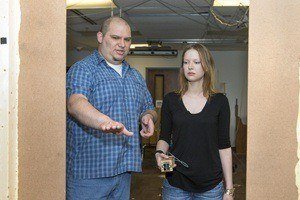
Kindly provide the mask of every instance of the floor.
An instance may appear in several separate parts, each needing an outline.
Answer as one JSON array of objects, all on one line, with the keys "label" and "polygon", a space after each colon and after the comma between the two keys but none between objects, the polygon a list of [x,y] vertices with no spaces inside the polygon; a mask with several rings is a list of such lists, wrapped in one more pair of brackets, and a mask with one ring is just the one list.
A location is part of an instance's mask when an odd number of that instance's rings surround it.
[{"label": "floor", "polygon": [[[133,174],[131,188],[131,199],[140,200],[161,200],[162,183],[163,179],[164,179],[164,175],[157,169],[154,156],[155,148],[153,147],[146,147],[145,150],[143,162],[143,172],[139,173]],[[245,189],[246,191],[245,185],[246,181],[245,172],[245,165],[246,161],[245,156],[238,156],[235,154],[233,154],[234,171],[233,175],[234,181],[234,186],[236,189],[235,196],[235,200],[246,200],[245,193]]]}]

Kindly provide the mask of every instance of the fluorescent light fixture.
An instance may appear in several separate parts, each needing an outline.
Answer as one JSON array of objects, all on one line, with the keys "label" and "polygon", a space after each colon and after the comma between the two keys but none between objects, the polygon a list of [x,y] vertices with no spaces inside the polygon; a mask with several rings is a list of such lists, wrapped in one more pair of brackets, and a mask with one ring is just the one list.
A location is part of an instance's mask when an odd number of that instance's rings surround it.
[{"label": "fluorescent light fixture", "polygon": [[131,44],[130,48],[133,49],[137,48],[138,47],[148,47],[150,46],[146,43],[142,43],[140,44]]},{"label": "fluorescent light fixture", "polygon": [[66,0],[67,8],[68,9],[87,9],[104,8],[112,8],[116,7],[112,0]]},{"label": "fluorescent light fixture", "polygon": [[249,6],[250,2],[250,0],[215,0],[213,6]]},{"label": "fluorescent light fixture", "polygon": [[144,55],[151,56],[177,56],[178,52],[177,50],[130,50],[129,53],[129,55],[139,55],[146,56]]}]

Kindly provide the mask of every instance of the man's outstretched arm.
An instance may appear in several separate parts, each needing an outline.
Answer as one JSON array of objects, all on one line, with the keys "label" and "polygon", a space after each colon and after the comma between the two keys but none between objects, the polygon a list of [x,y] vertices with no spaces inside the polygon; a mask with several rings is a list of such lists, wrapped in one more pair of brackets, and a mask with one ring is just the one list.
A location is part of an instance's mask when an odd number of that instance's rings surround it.
[{"label": "man's outstretched arm", "polygon": [[128,136],[132,136],[134,134],[131,132],[129,132],[123,124],[112,120],[111,118],[106,115],[105,115],[92,106],[89,102],[86,96],[85,96],[81,94],[72,94],[68,100],[67,101],[67,109],[70,115],[77,119],[78,121],[87,126],[96,129],[103,131],[103,132],[119,134],[124,134]]}]

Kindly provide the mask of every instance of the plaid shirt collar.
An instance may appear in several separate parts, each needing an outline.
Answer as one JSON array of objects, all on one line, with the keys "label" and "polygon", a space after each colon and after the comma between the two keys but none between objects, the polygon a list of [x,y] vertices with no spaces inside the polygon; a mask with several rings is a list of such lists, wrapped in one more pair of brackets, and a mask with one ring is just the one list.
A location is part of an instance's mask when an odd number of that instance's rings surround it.
[{"label": "plaid shirt collar", "polygon": [[[97,58],[98,62],[98,65],[101,66],[110,67],[106,64],[104,65],[101,63],[106,63],[106,61],[104,57],[100,54],[98,50],[94,50],[93,54],[95,54],[93,55]],[[126,73],[130,68],[131,70],[131,66],[124,60],[122,62],[123,73],[124,72],[123,74],[127,74]]]}]

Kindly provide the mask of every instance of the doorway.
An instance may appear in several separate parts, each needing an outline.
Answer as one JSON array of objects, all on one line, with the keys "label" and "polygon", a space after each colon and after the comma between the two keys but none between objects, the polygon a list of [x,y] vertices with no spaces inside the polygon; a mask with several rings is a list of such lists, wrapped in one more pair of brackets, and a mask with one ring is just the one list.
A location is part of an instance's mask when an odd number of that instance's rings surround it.
[{"label": "doorway", "polygon": [[[295,132],[298,104],[298,84],[299,40],[295,40],[300,32],[298,12],[300,8],[299,0],[289,0],[285,1],[252,1],[251,8],[249,60],[249,129],[248,147],[251,149],[247,152],[249,160],[247,167],[248,184],[247,199],[296,199],[298,195],[295,183],[295,172],[297,141]],[[16,31],[12,33],[19,35],[20,53],[21,63],[18,89],[20,109],[18,128],[19,141],[18,150],[18,194],[20,199],[63,199],[65,191],[64,148],[65,126],[64,122],[65,114],[65,83],[65,32],[65,1],[61,0],[53,2],[28,0],[28,1],[21,0],[21,6],[12,7],[12,10],[20,9],[22,13],[19,17],[22,21],[20,33]],[[283,60],[281,55],[288,55]],[[283,183],[283,187],[277,188]]]},{"label": "doorway", "polygon": [[161,106],[163,101],[163,97],[167,94],[171,92],[179,89],[178,74],[179,76],[179,68],[169,68],[163,67],[165,68],[146,68],[146,82],[150,93],[152,97],[154,106],[156,111],[158,114],[158,119],[155,125],[155,130],[154,134],[151,138],[147,139],[143,139],[143,145],[154,146],[155,146],[158,139],[159,134],[160,130],[161,110]]}]

